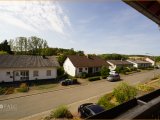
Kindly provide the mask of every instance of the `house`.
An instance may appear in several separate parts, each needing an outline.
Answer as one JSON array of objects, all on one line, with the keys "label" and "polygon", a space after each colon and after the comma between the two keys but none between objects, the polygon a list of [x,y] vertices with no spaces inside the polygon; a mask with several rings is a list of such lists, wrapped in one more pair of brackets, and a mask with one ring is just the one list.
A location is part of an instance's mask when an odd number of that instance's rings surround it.
[{"label": "house", "polygon": [[133,67],[133,64],[127,61],[123,60],[107,60],[107,62],[110,66],[109,67],[110,70],[114,70],[118,67]]},{"label": "house", "polygon": [[152,64],[153,67],[155,64],[155,60],[152,59],[147,57],[147,58],[144,59]]},{"label": "house", "polygon": [[8,82],[19,81],[32,80],[49,79],[53,79],[57,77],[57,67],[59,67],[59,64],[54,56],[48,57],[40,56],[22,55],[0,55],[0,82]]},{"label": "house", "polygon": [[92,74],[100,71],[102,66],[107,66],[107,69],[109,65],[108,64],[106,61],[96,56],[81,56],[75,55],[71,55],[67,57],[63,65],[64,69],[64,71],[68,74],[72,76],[78,76],[83,72],[85,72],[89,74]]},{"label": "house", "polygon": [[137,68],[146,68],[151,66],[152,64],[151,63],[147,61],[137,60],[126,60],[129,62],[133,63],[133,66]]}]

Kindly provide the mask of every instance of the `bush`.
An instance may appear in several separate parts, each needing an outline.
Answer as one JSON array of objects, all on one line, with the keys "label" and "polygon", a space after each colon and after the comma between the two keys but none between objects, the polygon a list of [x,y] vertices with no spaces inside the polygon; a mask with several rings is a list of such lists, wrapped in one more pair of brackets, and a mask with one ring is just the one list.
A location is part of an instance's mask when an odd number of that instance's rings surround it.
[{"label": "bush", "polygon": [[6,94],[5,93],[7,89],[8,88],[2,87],[0,87],[0,95]]},{"label": "bush", "polygon": [[5,93],[5,95],[9,94],[13,94],[15,90],[15,88],[14,87],[11,87],[7,88],[7,89]]},{"label": "bush", "polygon": [[137,89],[141,91],[147,92],[155,90],[154,89],[154,88],[146,84],[140,84],[136,86]]},{"label": "bush", "polygon": [[93,81],[100,80],[100,77],[92,77],[88,78],[89,81]]},{"label": "bush", "polygon": [[57,76],[59,77],[64,75],[64,68],[63,67],[59,67],[57,70]]},{"label": "bush", "polygon": [[103,77],[107,77],[109,74],[110,70],[105,66],[104,65],[101,69],[101,76]]},{"label": "bush", "polygon": [[28,92],[29,90],[29,88],[27,84],[25,83],[21,83],[20,87],[18,88],[17,89],[18,92]]},{"label": "bush", "polygon": [[59,107],[55,110],[51,112],[50,118],[73,118],[73,116],[66,106],[61,106]]},{"label": "bush", "polygon": [[134,98],[137,94],[137,89],[135,87],[131,86],[126,83],[121,83],[119,86],[114,89],[113,94],[118,102],[121,103],[122,103]]},{"label": "bush", "polygon": [[83,78],[87,78],[88,74],[86,72],[82,72],[79,77],[85,79]]},{"label": "bush", "polygon": [[102,76],[102,79],[106,79],[107,77],[106,76]]},{"label": "bush", "polygon": [[137,68],[133,67],[132,66],[131,71],[137,71]]},{"label": "bush", "polygon": [[74,84],[77,84],[78,82],[76,78],[72,78]]},{"label": "bush", "polygon": [[112,108],[116,106],[112,103],[109,101],[112,99],[113,95],[112,94],[108,94],[103,96],[98,100],[97,104],[101,106],[105,109],[107,110]]}]

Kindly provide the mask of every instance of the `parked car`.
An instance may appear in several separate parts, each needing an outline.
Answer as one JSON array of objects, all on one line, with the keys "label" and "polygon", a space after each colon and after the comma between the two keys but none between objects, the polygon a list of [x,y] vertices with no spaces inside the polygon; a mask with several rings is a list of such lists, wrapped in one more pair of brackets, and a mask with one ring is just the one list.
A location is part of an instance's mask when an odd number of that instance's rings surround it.
[{"label": "parked car", "polygon": [[64,79],[66,80],[62,80],[61,83],[60,81],[61,85],[65,86],[75,84],[77,83],[77,80],[68,79]]},{"label": "parked car", "polygon": [[95,115],[104,111],[105,111],[105,109],[98,105],[93,103],[87,103],[80,105],[78,108],[78,113],[79,113],[81,118],[85,118]]},{"label": "parked car", "polygon": [[108,81],[115,81],[120,80],[120,75],[118,74],[111,74],[113,75],[109,75],[107,78]]}]

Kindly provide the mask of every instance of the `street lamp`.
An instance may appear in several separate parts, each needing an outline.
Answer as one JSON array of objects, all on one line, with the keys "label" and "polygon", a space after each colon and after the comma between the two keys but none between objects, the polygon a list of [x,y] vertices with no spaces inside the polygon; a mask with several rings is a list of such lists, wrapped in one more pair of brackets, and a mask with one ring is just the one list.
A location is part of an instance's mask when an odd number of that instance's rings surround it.
[{"label": "street lamp", "polygon": [[154,68],[153,73],[154,71],[154,79],[155,77],[155,65],[156,61],[155,60],[155,56],[153,56],[149,53],[145,53],[150,56],[148,57],[151,57],[151,55],[154,59],[154,65],[153,63]]}]

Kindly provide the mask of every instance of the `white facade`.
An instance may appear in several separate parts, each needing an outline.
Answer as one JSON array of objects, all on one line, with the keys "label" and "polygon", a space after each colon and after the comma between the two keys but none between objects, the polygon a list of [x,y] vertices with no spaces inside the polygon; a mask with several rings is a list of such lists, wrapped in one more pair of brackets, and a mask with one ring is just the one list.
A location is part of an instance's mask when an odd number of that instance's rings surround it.
[{"label": "white facade", "polygon": [[109,69],[112,71],[116,69],[116,65],[115,65],[112,63],[108,61],[107,62],[109,65],[110,63]]},{"label": "white facade", "polygon": [[100,71],[100,67],[75,67],[72,63],[69,58],[66,58],[66,59],[63,65],[64,71],[68,74],[72,76],[74,76],[74,77],[79,75],[83,72],[90,73],[88,72],[95,73]]},{"label": "white facade", "polygon": [[[32,80],[50,79],[53,79],[57,77],[57,69],[56,67],[52,67],[48,68],[43,67],[41,68],[0,68],[0,82],[10,82],[17,81]],[[37,73],[37,75],[34,74]]]},{"label": "white facade", "polygon": [[153,67],[155,65],[155,61],[149,58],[144,59],[152,64]]},{"label": "white facade", "polygon": [[133,61],[127,60],[127,61],[132,63],[133,65],[133,67],[140,68],[146,68],[151,66],[151,63],[137,63]]},{"label": "white facade", "polygon": [[63,65],[64,71],[68,74],[72,76],[76,76],[76,68],[72,63],[69,58],[67,58],[64,63]]}]

